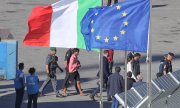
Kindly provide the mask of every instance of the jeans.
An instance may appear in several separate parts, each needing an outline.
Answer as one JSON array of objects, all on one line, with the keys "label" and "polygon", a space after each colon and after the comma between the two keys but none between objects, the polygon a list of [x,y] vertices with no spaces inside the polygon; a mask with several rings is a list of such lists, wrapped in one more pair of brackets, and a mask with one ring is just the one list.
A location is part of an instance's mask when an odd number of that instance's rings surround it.
[{"label": "jeans", "polygon": [[28,103],[27,108],[31,108],[32,102],[33,100],[33,108],[37,108],[37,105],[38,93],[34,94],[32,94],[28,95]]},{"label": "jeans", "polygon": [[56,76],[52,78],[48,76],[47,77],[46,81],[44,81],[44,82],[39,90],[39,92],[41,92],[42,93],[44,89],[49,83],[51,80],[53,88],[53,89],[57,96],[59,93],[59,91],[57,89],[57,81]]},{"label": "jeans", "polygon": [[111,108],[118,108],[119,104],[118,100],[113,96],[112,99],[112,103]]},{"label": "jeans", "polygon": [[22,89],[16,89],[16,95],[15,108],[21,108],[21,105],[23,100],[24,92],[24,88],[20,88]]}]

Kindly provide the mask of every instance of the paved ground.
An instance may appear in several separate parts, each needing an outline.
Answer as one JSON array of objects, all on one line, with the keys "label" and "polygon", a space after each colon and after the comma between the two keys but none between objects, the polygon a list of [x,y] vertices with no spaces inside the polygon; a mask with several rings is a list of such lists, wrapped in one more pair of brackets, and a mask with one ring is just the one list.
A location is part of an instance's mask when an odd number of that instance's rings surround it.
[{"label": "paved ground", "polygon": [[[25,68],[25,73],[29,67],[34,66],[37,70],[37,71],[40,76],[41,83],[45,80],[44,67],[45,58],[48,52],[48,48],[32,47],[26,47],[22,45],[23,40],[27,31],[27,18],[31,11],[32,7],[39,5],[46,5],[55,2],[59,0],[15,0],[17,1],[11,0],[0,0],[0,28],[8,28],[14,36],[19,42],[19,62],[24,62],[26,67]],[[172,1],[168,0],[153,0],[152,21],[152,52],[153,56],[152,73],[152,77],[155,78],[155,74],[158,70],[159,61],[162,57],[162,55],[168,52],[174,52],[176,56],[173,65],[173,69],[176,70],[180,69],[179,64],[180,66],[180,43],[179,45],[180,37],[180,9],[179,4],[180,6],[180,0],[174,0]],[[83,97],[76,95],[72,95],[75,93],[74,87],[69,88],[70,92],[72,96],[66,98],[60,99],[55,98],[52,91],[51,86],[49,86],[47,92],[46,90],[47,96],[39,98],[38,102],[39,108],[51,108],[49,107],[58,108],[98,108],[98,102],[91,102],[88,97]],[[98,52],[89,52],[82,50],[79,57],[82,64],[82,68],[80,70],[82,81],[82,88],[89,94],[92,90],[92,89],[96,87],[96,74],[98,70]],[[15,96],[13,86],[13,81],[0,81],[0,108],[13,108],[14,104],[14,100]],[[123,67],[124,61],[124,51],[115,51],[115,58],[114,60],[116,65]],[[146,79],[146,66],[145,59],[146,55],[144,53],[141,62],[141,71],[145,81]],[[58,49],[59,64],[64,68],[64,62],[63,62],[65,51],[68,49]],[[58,73],[58,81],[59,89],[65,74]],[[26,106],[27,101],[27,97],[25,96],[23,104],[23,108]],[[109,108],[110,103],[106,102],[105,104],[106,108]],[[105,94],[103,99],[106,99]]]}]

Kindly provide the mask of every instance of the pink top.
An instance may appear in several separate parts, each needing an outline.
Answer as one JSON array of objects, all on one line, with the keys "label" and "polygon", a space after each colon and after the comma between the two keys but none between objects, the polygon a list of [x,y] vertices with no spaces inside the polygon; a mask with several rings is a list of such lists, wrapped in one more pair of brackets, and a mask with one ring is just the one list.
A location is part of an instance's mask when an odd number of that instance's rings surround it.
[{"label": "pink top", "polygon": [[69,73],[73,73],[73,72],[77,71],[77,70],[79,67],[78,57],[73,54],[70,59],[69,64]]}]

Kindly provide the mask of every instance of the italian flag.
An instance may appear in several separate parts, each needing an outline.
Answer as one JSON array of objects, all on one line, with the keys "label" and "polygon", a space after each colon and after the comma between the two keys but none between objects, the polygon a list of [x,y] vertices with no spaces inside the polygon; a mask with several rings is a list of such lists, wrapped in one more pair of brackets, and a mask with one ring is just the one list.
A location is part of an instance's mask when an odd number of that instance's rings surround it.
[{"label": "italian flag", "polygon": [[81,30],[80,23],[83,17],[90,7],[91,8],[98,6],[101,6],[101,0],[60,0],[59,2],[52,4],[49,6],[38,6],[34,8],[33,9],[31,14],[28,19],[28,22],[29,30],[24,40],[24,45],[35,46],[57,47],[66,48],[81,48],[85,49],[86,48],[83,36],[81,33]]}]

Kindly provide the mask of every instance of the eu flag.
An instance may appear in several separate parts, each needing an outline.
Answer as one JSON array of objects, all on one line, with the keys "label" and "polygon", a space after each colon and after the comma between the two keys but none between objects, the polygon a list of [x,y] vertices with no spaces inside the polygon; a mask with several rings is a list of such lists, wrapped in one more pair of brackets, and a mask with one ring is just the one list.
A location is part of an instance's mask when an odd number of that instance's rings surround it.
[{"label": "eu flag", "polygon": [[81,31],[84,37],[86,45],[86,50],[91,50],[91,48],[96,48],[109,49],[122,50],[140,52],[146,52],[147,50],[149,25],[150,11],[150,1],[148,0],[125,0],[127,1],[120,2],[114,5],[110,6],[101,7],[93,8],[89,9],[89,10],[84,17],[81,22]]}]

